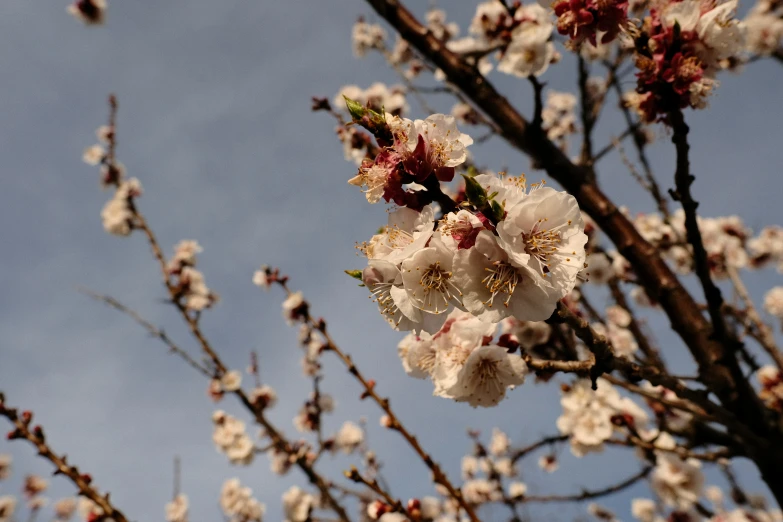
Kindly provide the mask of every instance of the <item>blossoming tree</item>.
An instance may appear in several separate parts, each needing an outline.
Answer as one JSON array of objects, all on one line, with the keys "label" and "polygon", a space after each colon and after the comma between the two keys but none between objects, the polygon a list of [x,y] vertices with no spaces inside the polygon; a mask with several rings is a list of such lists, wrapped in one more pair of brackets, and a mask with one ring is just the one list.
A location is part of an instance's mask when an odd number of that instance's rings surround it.
[{"label": "blossoming tree", "polygon": [[[304,374],[312,383],[312,393],[293,419],[299,435],[288,435],[267,416],[278,400],[274,389],[260,380],[255,353],[246,373],[228,367],[199,320],[220,302],[198,266],[199,242],[183,239],[169,256],[142,212],[142,184],[117,161],[118,103],[110,96],[109,121],[96,132],[99,143],[84,150],[84,162],[99,167],[101,183],[113,193],[100,214],[105,231],[115,236],[144,235],[159,268],[166,298],[174,306],[201,351],[192,353],[115,297],[85,292],[129,317],[206,379],[209,394],[217,403],[231,394],[245,409],[244,420],[219,409],[213,413],[213,443],[233,465],[249,466],[266,453],[273,473],[301,472],[310,486],[292,486],[281,499],[287,522],[326,520],[439,521],[537,519],[526,507],[539,503],[587,501],[590,515],[601,520],[618,520],[600,501],[641,482],[649,486],[648,495],[627,500],[633,517],[642,522],[767,522],[783,520],[783,357],[777,338],[783,316],[783,286],[753,297],[742,281],[745,271],[783,271],[783,229],[775,224],[752,231],[737,216],[707,217],[697,214],[698,189],[689,167],[688,113],[705,109],[722,73],[759,59],[783,59],[783,3],[761,0],[739,19],[736,0],[561,0],[526,3],[492,0],[478,2],[466,37],[441,9],[431,9],[421,21],[397,0],[366,0],[384,23],[358,20],[353,29],[354,54],[381,53],[399,75],[402,85],[345,86],[334,99],[313,97],[313,110],[333,117],[348,165],[343,177],[372,204],[387,204],[386,223],[357,249],[366,262],[345,272],[366,290],[390,328],[401,332],[397,349],[403,371],[412,378],[431,380],[434,396],[462,403],[466,412],[520,399],[526,388],[558,381],[562,411],[549,437],[518,447],[499,429],[471,432],[472,450],[462,458],[462,480],[447,475],[362,368],[358,367],[283,269],[263,266],[251,278],[258,287],[280,289],[284,320],[299,329]],[[349,418],[335,434],[323,433],[322,417],[335,411],[334,401],[321,387],[324,357],[339,360],[363,397],[378,405],[381,426],[398,434],[429,470],[435,493],[400,499],[380,473],[381,464],[365,437],[365,425]],[[25,440],[78,490],[79,500],[63,498],[51,506],[57,519],[130,521],[132,506],[123,511],[91,478],[52,446],[32,412],[11,407],[24,398],[0,396],[0,414],[10,422],[9,440]],[[639,471],[608,486],[568,495],[532,495],[518,474],[521,461],[535,455],[542,470],[556,474],[561,445],[578,458],[614,445],[634,449],[626,458],[639,460]],[[601,190],[599,161],[618,153],[659,211],[633,215]],[[561,188],[527,180],[524,174],[491,171],[469,152],[474,142],[495,138],[521,150]],[[216,497],[227,521],[262,521],[267,500],[236,479],[228,479]],[[607,104],[609,90],[616,94],[627,127],[605,148],[597,148],[592,130]],[[525,117],[493,87],[492,75],[512,75],[531,88],[534,112]],[[660,130],[670,137],[677,156],[672,175],[653,175],[646,147]],[[575,94],[547,89],[545,74],[568,52],[579,63]],[[750,460],[769,490],[759,495],[744,491],[732,468],[739,458]],[[23,490],[31,520],[45,508],[46,480],[30,474]],[[68,11],[87,24],[103,23],[107,7],[103,0],[77,0]],[[655,314],[666,317],[680,341],[679,346],[658,346],[646,323]],[[342,476],[328,476],[319,466],[322,455],[336,451],[360,457]],[[168,522],[185,522],[189,517],[187,495],[177,492],[165,511]],[[675,350],[688,350],[697,375],[685,378],[668,360]],[[12,495],[0,497],[0,522],[12,521],[23,508]],[[428,95],[452,96],[454,105],[449,115],[429,110]],[[704,479],[707,466],[725,475],[728,495]],[[10,475],[11,459],[0,454],[0,481]],[[621,146],[628,139],[636,151],[635,162],[627,158]],[[596,288],[606,288],[607,302],[593,305]],[[569,143],[580,140],[579,155],[569,158]],[[423,111],[417,114],[407,102],[413,96]],[[249,432],[248,421],[262,428],[258,437]],[[622,91],[633,73],[633,89]],[[505,505],[503,515],[488,506]]]}]

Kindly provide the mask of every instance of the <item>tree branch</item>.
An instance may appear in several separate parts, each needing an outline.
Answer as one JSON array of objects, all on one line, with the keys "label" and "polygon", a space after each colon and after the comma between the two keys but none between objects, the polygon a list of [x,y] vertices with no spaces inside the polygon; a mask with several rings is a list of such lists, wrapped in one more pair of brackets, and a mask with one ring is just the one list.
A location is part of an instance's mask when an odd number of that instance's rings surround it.
[{"label": "tree branch", "polygon": [[103,520],[112,519],[116,522],[129,522],[124,514],[111,503],[109,492],[102,496],[91,484],[92,480],[90,475],[79,471],[77,467],[68,463],[65,455],[59,456],[49,447],[45,440],[45,436],[41,426],[36,426],[31,430],[32,413],[28,411],[22,412],[21,417],[15,409],[4,406],[4,395],[0,392],[0,416],[7,418],[14,426],[14,430],[8,434],[8,440],[25,439],[37,449],[38,455],[50,461],[56,467],[54,475],[65,475],[78,488],[79,494],[95,503],[104,512],[97,520]]},{"label": "tree branch", "polygon": [[646,466],[638,472],[619,483],[597,490],[583,490],[580,494],[564,495],[532,496],[525,496],[520,501],[526,503],[533,502],[579,502],[587,500],[610,495],[625,490],[648,476],[654,467]]}]

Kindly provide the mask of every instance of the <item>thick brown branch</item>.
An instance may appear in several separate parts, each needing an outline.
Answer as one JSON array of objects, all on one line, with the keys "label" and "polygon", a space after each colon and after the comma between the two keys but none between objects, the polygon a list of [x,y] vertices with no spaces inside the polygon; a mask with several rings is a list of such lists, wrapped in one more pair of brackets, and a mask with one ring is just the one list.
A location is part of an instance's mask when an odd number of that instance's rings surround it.
[{"label": "thick brown branch", "polygon": [[676,191],[672,191],[672,196],[681,202],[685,216],[685,225],[688,242],[692,245],[693,249],[694,270],[702,285],[714,331],[714,335],[720,340],[732,344],[736,343],[728,329],[722,313],[723,299],[720,290],[712,280],[706,251],[698,224],[697,213],[698,203],[693,198],[690,188],[695,179],[690,172],[688,133],[689,128],[680,109],[670,112],[669,118],[673,131],[672,141],[676,148],[676,170],[674,176]]}]

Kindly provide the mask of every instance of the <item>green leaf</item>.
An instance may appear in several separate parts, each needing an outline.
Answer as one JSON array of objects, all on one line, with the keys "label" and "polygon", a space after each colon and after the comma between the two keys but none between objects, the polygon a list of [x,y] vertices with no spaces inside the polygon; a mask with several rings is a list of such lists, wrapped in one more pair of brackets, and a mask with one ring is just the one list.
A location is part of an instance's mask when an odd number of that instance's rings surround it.
[{"label": "green leaf", "polygon": [[362,281],[362,272],[364,271],[357,269],[353,270],[344,270],[345,273],[355,279]]},{"label": "green leaf", "polygon": [[505,211],[504,206],[493,199],[490,203],[490,206],[492,214],[492,219],[494,223],[497,223],[505,218]]},{"label": "green leaf", "polygon": [[346,96],[343,96],[345,100],[348,110],[354,121],[359,121],[368,113],[368,109],[365,108],[362,104],[355,100],[350,99]]},{"label": "green leaf", "polygon": [[465,181],[465,191],[468,201],[479,209],[484,208],[487,204],[488,200],[486,191],[474,178],[464,174],[461,174]]}]

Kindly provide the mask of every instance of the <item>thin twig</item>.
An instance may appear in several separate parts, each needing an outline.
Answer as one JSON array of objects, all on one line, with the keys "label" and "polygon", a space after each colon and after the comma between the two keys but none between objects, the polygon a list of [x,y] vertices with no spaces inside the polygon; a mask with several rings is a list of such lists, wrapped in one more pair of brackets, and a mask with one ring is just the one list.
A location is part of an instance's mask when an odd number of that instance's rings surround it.
[{"label": "thin twig", "polygon": [[110,296],[100,294],[88,289],[79,287],[78,291],[119,311],[129,316],[146,330],[153,337],[161,341],[168,347],[170,352],[182,358],[185,362],[205,376],[209,378],[214,377],[213,373],[203,366],[185,351],[173,342],[163,330],[157,327],[145,319],[136,312]]},{"label": "thin twig", "polygon": [[745,313],[755,327],[758,333],[757,339],[762,347],[772,359],[780,370],[783,370],[783,355],[777,345],[772,330],[761,318],[748,291],[735,267],[726,265],[726,270],[732,282],[737,293],[745,304]]},{"label": "thin twig", "polygon": [[512,452],[511,457],[512,462],[514,463],[540,448],[546,446],[550,446],[556,443],[563,442],[569,439],[569,435],[552,435],[543,438],[527,446]]},{"label": "thin twig", "polygon": [[524,503],[537,502],[579,502],[600,497],[607,496],[622,491],[647,477],[654,467],[646,466],[637,473],[618,483],[601,489],[593,490],[583,490],[581,493],[568,495],[529,496],[524,497],[519,501]]},{"label": "thin twig", "polygon": [[[432,472],[434,481],[446,488],[449,494],[461,506],[472,522],[480,522],[473,507],[464,498],[460,489],[454,486],[441,468],[421,446],[416,436],[409,432],[392,409],[388,398],[382,397],[375,391],[375,383],[364,377],[349,355],[342,351],[327,331],[326,323],[323,319],[315,320],[309,312],[309,307],[303,307],[305,311],[302,320],[321,333],[326,343],[324,350],[334,352],[349,372],[364,388],[363,396],[369,397],[385,412],[389,420],[389,428],[398,431],[419,457]],[[275,280],[288,296],[293,292],[288,287],[286,278]]]},{"label": "thin twig", "polygon": [[36,448],[38,455],[50,461],[56,468],[54,475],[65,475],[78,489],[80,495],[92,501],[104,512],[98,520],[112,519],[116,522],[129,522],[124,514],[112,504],[109,493],[101,495],[93,485],[91,475],[81,472],[76,466],[68,464],[66,455],[57,455],[46,442],[44,432],[40,425],[29,429],[32,418],[32,413],[28,411],[23,412],[20,417],[16,409],[5,406],[3,394],[0,392],[0,416],[7,418],[14,426],[14,430],[8,434],[8,440],[21,439],[27,440]]}]

